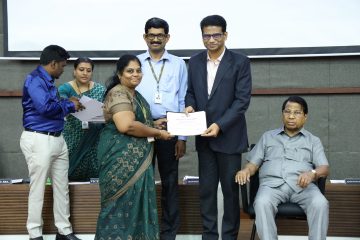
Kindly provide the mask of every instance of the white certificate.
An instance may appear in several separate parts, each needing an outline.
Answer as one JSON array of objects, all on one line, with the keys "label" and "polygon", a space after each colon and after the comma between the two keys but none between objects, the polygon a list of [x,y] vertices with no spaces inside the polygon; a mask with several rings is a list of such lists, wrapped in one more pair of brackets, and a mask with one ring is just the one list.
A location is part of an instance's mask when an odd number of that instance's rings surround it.
[{"label": "white certificate", "polygon": [[167,112],[167,130],[171,135],[180,136],[188,136],[199,135],[203,134],[206,129],[207,129],[206,116],[205,111],[201,111],[199,112],[189,113],[188,116],[184,113],[183,112],[179,113],[173,112]]},{"label": "white certificate", "polygon": [[85,108],[85,109],[71,114],[75,117],[82,121],[95,122],[105,122],[103,114],[103,108],[102,110],[103,103],[100,102],[94,99],[90,98],[86,96],[82,96],[79,101]]}]

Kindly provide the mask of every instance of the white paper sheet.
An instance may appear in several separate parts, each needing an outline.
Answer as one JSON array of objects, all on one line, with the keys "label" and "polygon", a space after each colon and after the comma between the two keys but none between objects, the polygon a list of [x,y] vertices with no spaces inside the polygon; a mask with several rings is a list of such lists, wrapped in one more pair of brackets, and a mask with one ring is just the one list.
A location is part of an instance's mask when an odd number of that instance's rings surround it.
[{"label": "white paper sheet", "polygon": [[94,99],[90,98],[86,96],[82,96],[79,101],[85,108],[84,110],[73,113],[71,113],[72,115],[82,121],[95,122],[105,122],[103,114],[103,108],[102,110],[103,103],[100,102]]},{"label": "white paper sheet", "polygon": [[187,117],[186,114],[182,112],[181,113],[171,112],[167,112],[167,130],[171,135],[180,136],[188,136],[199,135],[203,133],[207,128],[206,119],[206,115],[204,111],[198,111],[200,112],[189,113]]}]

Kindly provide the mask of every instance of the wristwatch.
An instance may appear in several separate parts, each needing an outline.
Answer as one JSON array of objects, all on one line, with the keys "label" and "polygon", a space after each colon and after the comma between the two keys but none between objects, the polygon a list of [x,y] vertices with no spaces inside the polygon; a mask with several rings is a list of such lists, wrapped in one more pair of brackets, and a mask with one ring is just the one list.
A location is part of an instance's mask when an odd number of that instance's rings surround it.
[{"label": "wristwatch", "polygon": [[317,174],[317,173],[315,169],[312,169],[311,172],[315,175],[315,179]]}]

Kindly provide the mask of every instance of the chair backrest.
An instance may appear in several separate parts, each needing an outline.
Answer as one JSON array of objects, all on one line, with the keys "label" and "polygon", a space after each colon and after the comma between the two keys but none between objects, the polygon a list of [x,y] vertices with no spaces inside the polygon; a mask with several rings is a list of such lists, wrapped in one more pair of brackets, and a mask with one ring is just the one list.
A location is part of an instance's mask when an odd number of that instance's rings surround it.
[{"label": "chair backrest", "polygon": [[254,202],[259,186],[259,171],[257,171],[254,175],[250,177],[249,190],[249,202],[252,203]]},{"label": "chair backrest", "polygon": [[325,177],[319,177],[315,183],[316,183],[316,184],[319,188],[319,189],[324,196],[325,192],[326,180],[327,178]]}]

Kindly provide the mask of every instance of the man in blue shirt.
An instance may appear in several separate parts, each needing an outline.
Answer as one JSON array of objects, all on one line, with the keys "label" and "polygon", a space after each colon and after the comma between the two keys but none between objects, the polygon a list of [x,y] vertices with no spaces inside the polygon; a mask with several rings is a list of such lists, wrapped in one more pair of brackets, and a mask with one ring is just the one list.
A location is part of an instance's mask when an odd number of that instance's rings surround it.
[{"label": "man in blue shirt", "polygon": [[53,204],[55,224],[58,230],[55,240],[79,240],[73,233],[71,224],[69,220],[70,215],[69,204],[68,173],[69,162],[67,146],[61,133],[64,126],[64,117],[68,114],[82,109],[83,107],[77,98],[73,97],[69,99],[60,99],[57,89],[53,82],[63,73],[67,60],[70,56],[66,50],[59,46],[55,45],[49,45],[42,52],[40,58],[40,65],[27,76],[24,83],[22,103],[23,109],[23,122],[24,130],[21,136],[20,145],[28,166],[30,181],[30,188],[28,202],[28,210],[27,229],[31,240],[42,240],[42,228],[43,224],[42,215],[42,211],[46,181],[49,173],[52,180],[54,204]]},{"label": "man in blue shirt", "polygon": [[[161,123],[162,128],[166,129],[166,111],[183,112],[185,105],[185,97],[187,86],[187,71],[185,62],[178,57],[168,53],[165,49],[165,45],[170,39],[168,23],[162,19],[156,18],[150,18],[145,25],[145,33],[143,36],[148,47],[148,51],[138,56],[142,64],[143,78],[136,90],[143,95],[150,105],[153,119]],[[161,199],[162,213],[160,238],[174,240],[180,224],[178,198],[178,160],[185,154],[186,148],[186,137],[180,136],[167,141],[155,139],[155,150],[154,159],[157,158],[159,171],[162,185],[162,194]]]},{"label": "man in blue shirt", "polygon": [[247,156],[249,163],[240,171],[238,171],[235,177],[235,181],[242,185],[249,181],[251,176],[259,169],[260,184],[254,204],[257,230],[260,239],[265,240],[273,240],[278,239],[275,218],[278,205],[283,202],[291,202],[298,203],[304,210],[307,215],[309,230],[309,239],[325,240],[327,232],[329,216],[329,206],[328,202],[319,189],[313,182],[318,178],[323,176],[327,176],[329,172],[329,165],[322,145],[320,139],[304,129],[304,125],[307,119],[308,113],[308,107],[306,101],[302,98],[298,96],[292,96],[285,100],[282,106],[282,113],[283,127],[273,130],[265,132],[259,141]]}]

